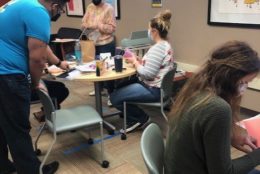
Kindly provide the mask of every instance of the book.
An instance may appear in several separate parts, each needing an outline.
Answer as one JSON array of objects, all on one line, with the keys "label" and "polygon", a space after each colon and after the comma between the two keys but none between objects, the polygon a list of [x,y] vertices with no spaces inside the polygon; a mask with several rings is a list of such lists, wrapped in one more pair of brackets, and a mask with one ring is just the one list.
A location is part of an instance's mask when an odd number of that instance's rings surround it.
[{"label": "book", "polygon": [[251,136],[257,140],[257,147],[260,147],[260,114],[259,114],[256,116],[252,117],[248,119],[242,120],[239,124],[240,126],[245,128],[250,136]]}]

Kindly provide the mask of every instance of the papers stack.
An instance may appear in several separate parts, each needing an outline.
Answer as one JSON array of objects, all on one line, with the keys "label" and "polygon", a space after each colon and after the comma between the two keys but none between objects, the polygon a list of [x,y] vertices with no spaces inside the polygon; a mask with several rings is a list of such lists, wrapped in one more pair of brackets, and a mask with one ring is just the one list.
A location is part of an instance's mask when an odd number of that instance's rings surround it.
[{"label": "papers stack", "polygon": [[75,67],[76,69],[83,73],[90,72],[95,72],[96,70],[96,65],[95,61],[91,61],[91,62],[83,64],[84,65],[79,65]]}]

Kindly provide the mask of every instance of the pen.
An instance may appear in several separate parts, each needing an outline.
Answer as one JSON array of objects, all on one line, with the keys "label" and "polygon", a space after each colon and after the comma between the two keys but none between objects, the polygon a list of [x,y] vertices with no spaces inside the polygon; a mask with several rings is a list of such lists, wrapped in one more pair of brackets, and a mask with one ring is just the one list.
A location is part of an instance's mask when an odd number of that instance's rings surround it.
[{"label": "pen", "polygon": [[108,57],[109,56],[106,57],[103,59],[102,60],[103,63]]}]

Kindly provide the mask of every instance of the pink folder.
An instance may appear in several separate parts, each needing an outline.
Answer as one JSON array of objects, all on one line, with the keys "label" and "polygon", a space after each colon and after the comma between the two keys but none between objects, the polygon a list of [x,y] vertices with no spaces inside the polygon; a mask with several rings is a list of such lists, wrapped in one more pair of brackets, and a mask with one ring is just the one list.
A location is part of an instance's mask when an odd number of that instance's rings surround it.
[{"label": "pink folder", "polygon": [[248,134],[253,137],[257,140],[257,147],[260,147],[260,114],[256,116],[248,119],[246,119],[242,121],[244,125],[247,130]]}]

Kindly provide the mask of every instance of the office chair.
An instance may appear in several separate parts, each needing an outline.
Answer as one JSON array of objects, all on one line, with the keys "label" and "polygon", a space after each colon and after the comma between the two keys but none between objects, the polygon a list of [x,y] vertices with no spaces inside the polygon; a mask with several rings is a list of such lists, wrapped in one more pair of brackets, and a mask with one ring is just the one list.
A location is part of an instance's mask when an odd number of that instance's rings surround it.
[{"label": "office chair", "polygon": [[162,174],[163,172],[164,151],[165,147],[162,134],[160,129],[158,125],[154,123],[152,123],[148,126],[147,126],[142,134],[141,139],[141,152],[147,168],[149,174]]},{"label": "office chair", "polygon": [[174,81],[173,83],[175,73],[177,68],[177,64],[175,62],[173,68],[174,69],[169,70],[164,76],[162,80],[161,89],[161,94],[160,101],[158,102],[145,103],[137,102],[124,102],[124,125],[123,127],[124,131],[121,135],[121,139],[124,140],[127,138],[126,135],[126,122],[127,114],[126,112],[127,104],[131,104],[138,105],[148,106],[160,108],[162,114],[167,123],[168,121],[168,119],[164,111],[166,107],[170,105],[173,101],[172,102],[173,86]]},{"label": "office chair", "polygon": [[[40,174],[42,174],[42,169],[56,141],[57,134],[68,131],[72,131],[83,128],[90,127],[100,124],[101,144],[101,149],[102,161],[101,166],[106,169],[109,165],[109,161],[104,160],[104,156],[103,133],[103,121],[99,114],[92,107],[85,105],[72,108],[68,109],[55,110],[54,105],[50,97],[46,91],[39,89],[38,94],[43,105],[46,120],[43,126],[42,126],[35,142],[35,150],[38,155],[42,152],[37,148],[37,144],[42,133],[46,127],[53,135],[53,140],[50,145],[44,158],[40,166]],[[89,143],[93,143],[94,142],[90,138]]]},{"label": "office chair", "polygon": [[51,42],[54,40],[58,38],[61,39],[79,39],[80,36],[82,32],[80,29],[74,28],[61,27],[56,34],[52,34],[51,37],[50,43],[49,44],[51,48],[57,57],[59,57],[65,59],[67,54],[68,58],[70,55],[74,53],[74,47],[75,43],[74,42],[62,43],[57,43]]},{"label": "office chair", "polygon": [[79,39],[80,36],[82,32],[80,29],[74,28],[61,27],[61,29],[60,27],[57,33],[57,37],[61,39]]}]

